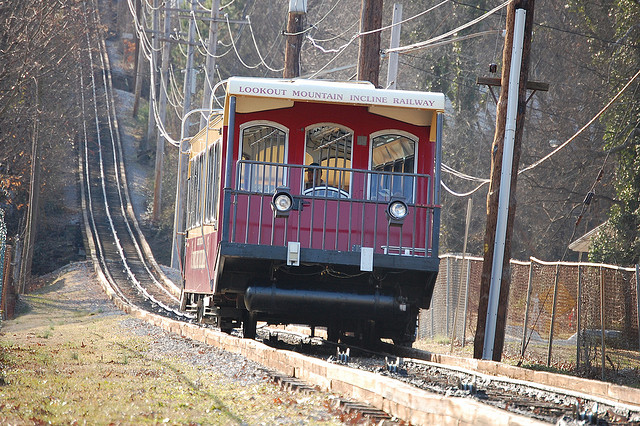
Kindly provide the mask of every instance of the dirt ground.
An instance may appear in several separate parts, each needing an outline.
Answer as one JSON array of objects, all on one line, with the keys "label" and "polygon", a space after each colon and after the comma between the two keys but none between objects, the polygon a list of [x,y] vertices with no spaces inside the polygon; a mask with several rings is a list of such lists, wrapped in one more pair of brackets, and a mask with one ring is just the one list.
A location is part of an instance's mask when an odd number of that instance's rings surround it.
[{"label": "dirt ground", "polygon": [[119,312],[102,291],[88,262],[73,263],[40,279],[40,289],[21,298],[16,319],[2,323],[0,330],[0,424],[248,424],[336,424],[355,423],[333,408],[334,398],[319,391],[308,395],[286,392],[272,382],[268,374],[257,365],[238,356],[165,332]]}]

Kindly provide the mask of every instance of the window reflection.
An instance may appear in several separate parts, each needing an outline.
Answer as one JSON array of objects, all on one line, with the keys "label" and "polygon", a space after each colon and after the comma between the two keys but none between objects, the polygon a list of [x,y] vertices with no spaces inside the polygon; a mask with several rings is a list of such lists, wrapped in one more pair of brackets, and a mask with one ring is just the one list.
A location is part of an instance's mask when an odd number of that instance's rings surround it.
[{"label": "window reflection", "polygon": [[[286,133],[282,130],[266,124],[261,124],[248,127],[242,130],[242,151],[241,160],[256,161],[266,163],[277,163],[284,164],[286,157]],[[243,190],[253,192],[272,193],[278,186],[284,186],[286,182],[285,167],[269,164],[243,163],[241,167],[239,179],[239,187]]]},{"label": "window reflection", "polygon": [[383,134],[372,139],[372,154],[371,169],[379,173],[372,174],[371,179],[370,198],[377,200],[388,200],[392,197],[402,197],[408,202],[413,202],[415,177],[406,175],[415,173],[415,141],[405,136],[394,134]]},{"label": "window reflection", "polygon": [[[306,140],[306,153],[305,164],[309,166],[305,169],[304,184],[304,193],[308,195],[317,195],[321,193],[325,196],[340,198],[349,197],[351,174],[347,169],[351,169],[351,156],[353,132],[346,128],[336,124],[320,124],[307,129]],[[319,193],[316,188],[330,188]]]}]

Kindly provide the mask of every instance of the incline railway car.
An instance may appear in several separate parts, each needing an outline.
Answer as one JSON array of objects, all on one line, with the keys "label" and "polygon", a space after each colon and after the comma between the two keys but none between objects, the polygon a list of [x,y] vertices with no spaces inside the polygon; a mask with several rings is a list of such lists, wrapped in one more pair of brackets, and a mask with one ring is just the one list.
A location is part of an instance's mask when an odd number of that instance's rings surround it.
[{"label": "incline railway car", "polygon": [[439,197],[443,94],[379,89],[368,83],[230,77],[227,83],[224,110],[211,118],[207,127],[191,139],[182,309],[195,312],[200,320],[211,322],[227,332],[241,324],[245,337],[255,337],[257,320],[277,324],[303,324],[326,327],[329,340],[389,338],[402,344],[414,342],[418,309],[429,307],[439,264],[438,247],[440,214]]}]

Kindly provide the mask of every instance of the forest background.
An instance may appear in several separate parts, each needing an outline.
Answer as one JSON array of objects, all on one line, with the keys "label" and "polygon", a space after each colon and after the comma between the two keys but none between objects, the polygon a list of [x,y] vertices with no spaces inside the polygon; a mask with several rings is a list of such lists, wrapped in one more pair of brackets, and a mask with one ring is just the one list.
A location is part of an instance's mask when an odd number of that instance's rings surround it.
[{"label": "forest background", "polygon": [[[81,20],[77,18],[85,5],[79,0],[0,0],[0,209],[4,210],[9,235],[13,240],[23,237],[32,171],[32,151],[36,144],[40,153],[40,207],[32,273],[41,275],[80,257],[82,241],[77,206],[70,206],[66,195],[77,190],[76,141],[81,130],[78,86],[78,51],[87,47]],[[566,249],[573,240],[605,222],[588,255],[594,261],[625,265],[637,263],[640,254],[640,83],[637,78],[611,107],[575,139],[534,168],[519,175],[517,190],[517,207],[512,246],[513,259],[577,260],[579,255]],[[520,169],[539,161],[573,136],[601,110],[640,69],[640,2],[636,0],[537,0],[535,6],[529,80],[549,83],[549,91],[533,94],[527,106]],[[477,76],[499,76],[502,62],[506,8],[501,9],[474,25],[456,32],[446,43],[400,54],[397,89],[445,92],[447,101],[443,145],[443,179],[441,252],[462,252],[467,200],[473,199],[468,252],[481,256],[486,214],[487,179],[490,171],[490,148],[494,136],[496,104],[488,87],[476,84]],[[223,22],[219,24],[215,82],[233,75],[269,77],[282,77],[288,1],[237,0],[223,2],[220,17],[251,22],[243,25]],[[340,80],[355,79],[361,0],[309,0],[301,56],[301,76]],[[402,0],[404,19],[420,15],[403,23],[400,46],[427,40],[455,29],[500,5],[500,1]],[[159,221],[151,221],[149,207],[142,224],[161,263],[169,263],[177,158],[176,148],[167,143],[164,163],[162,213]],[[171,49],[169,104],[166,127],[173,138],[179,136],[186,48],[176,44]],[[104,1],[119,32],[106,35],[120,41],[123,34],[135,34],[132,15],[135,0]],[[197,33],[203,45],[196,49],[196,79],[193,108],[201,105],[208,24],[200,20]],[[120,43],[126,71],[124,89],[132,91],[135,57],[132,38]],[[153,165],[156,140],[141,140],[138,157],[126,160]],[[185,39],[189,19],[182,17],[173,21],[173,36]],[[143,0],[140,18],[150,28],[151,4]],[[383,26],[391,24],[393,1],[384,1]],[[149,109],[144,99],[136,117],[144,129]],[[381,85],[385,83],[388,56],[381,60]],[[390,29],[381,32],[382,48],[389,46]],[[201,0],[198,7],[211,8],[211,0]],[[495,75],[488,70],[491,63],[499,65]],[[149,79],[143,81],[147,100]]]}]

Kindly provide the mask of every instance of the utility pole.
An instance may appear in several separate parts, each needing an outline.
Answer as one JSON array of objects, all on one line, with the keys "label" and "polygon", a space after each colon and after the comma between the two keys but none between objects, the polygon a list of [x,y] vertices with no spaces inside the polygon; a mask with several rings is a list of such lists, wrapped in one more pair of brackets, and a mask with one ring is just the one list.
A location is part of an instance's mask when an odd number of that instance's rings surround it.
[{"label": "utility pole", "polygon": [[303,31],[304,20],[307,10],[307,0],[289,0],[289,8],[285,40],[285,64],[283,72],[283,78],[294,78],[300,76],[300,54],[303,37],[302,31]]},{"label": "utility pole", "polygon": [[[167,86],[169,75],[170,45],[169,36],[171,29],[171,11],[165,7],[163,36],[162,61],[160,75],[159,90],[158,117],[161,123],[165,123],[166,117],[167,94],[169,89]],[[161,212],[162,186],[162,171],[164,160],[165,137],[158,131],[156,138],[156,151],[154,177],[154,193],[152,213],[152,222],[158,222]],[[169,9],[174,8],[174,0],[169,0]]]},{"label": "utility pole", "polygon": [[32,138],[31,171],[29,198],[26,222],[22,261],[20,265],[19,294],[24,294],[27,282],[31,276],[31,271],[33,256],[33,252],[37,227],[37,223],[39,206],[40,180],[40,156],[38,144],[39,133],[40,86],[37,77],[34,77],[35,85],[35,104],[33,117],[34,123]]},{"label": "utility pole", "polygon": [[[399,24],[402,20],[402,3],[394,3],[392,23],[393,25],[391,32],[390,43],[390,49],[398,48],[400,43],[401,25]],[[396,89],[397,85],[398,61],[398,52],[390,52],[388,60],[387,85],[387,89]]]},{"label": "utility pole", "polygon": [[[139,35],[135,37],[135,60],[134,69],[135,67],[134,91],[133,118],[137,115],[141,93],[142,75],[142,69],[144,61],[143,52],[140,44],[141,42]],[[135,34],[144,33],[143,19],[141,19],[141,0],[136,0],[135,4],[136,14],[142,28],[137,28]]]},{"label": "utility pole", "polygon": [[527,81],[534,11],[534,0],[516,0],[508,5],[506,27],[507,31],[503,53],[503,63],[501,83],[509,83],[509,90],[501,90],[497,109],[496,128],[492,149],[492,166],[487,203],[487,221],[484,242],[484,259],[481,284],[477,326],[474,344],[474,357],[500,361],[503,349],[510,279],[511,239],[516,207],[515,195],[526,105]]},{"label": "utility pole", "polygon": [[[369,34],[361,35],[359,42],[359,51],[357,71],[357,79],[363,81],[369,81],[377,87],[379,83],[380,53],[380,32],[378,31]],[[361,13],[361,22],[360,33],[366,33],[370,31],[380,29],[382,21],[382,12],[383,0],[362,0]]]},{"label": "utility pole", "polygon": [[[213,0],[211,14],[211,19],[209,28],[208,43],[208,52],[205,65],[205,73],[203,93],[202,106],[203,109],[209,109],[211,105],[211,98],[213,86],[215,81],[217,45],[218,21],[218,14],[220,6],[220,0]],[[200,128],[203,128],[207,122],[207,117],[201,115]]]},{"label": "utility pole", "polygon": [[[171,266],[176,269],[179,269],[180,261],[184,244],[185,213],[184,208],[187,190],[188,166],[188,154],[187,150],[188,142],[180,139],[179,154],[175,212],[174,221],[174,229],[172,241],[172,247]],[[183,120],[188,120],[187,114],[191,109],[192,85],[194,53],[195,23],[195,18],[196,0],[191,0],[191,14],[188,35],[189,39],[187,47],[187,59],[183,91],[184,89]],[[189,136],[189,122],[182,124],[186,129],[186,136]]]},{"label": "utility pole", "polygon": [[[152,25],[152,41],[151,58],[150,71],[151,75],[150,82],[148,124],[146,143],[146,148],[149,149],[150,142],[153,138],[156,126],[155,115],[155,111],[157,107],[157,94],[158,86],[157,82],[158,76],[158,55],[157,53],[159,49],[159,23],[160,15],[159,0],[153,0]],[[147,154],[146,149],[143,154]]]}]

